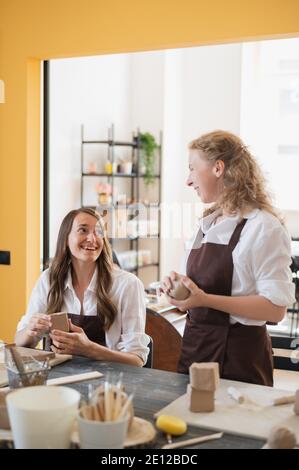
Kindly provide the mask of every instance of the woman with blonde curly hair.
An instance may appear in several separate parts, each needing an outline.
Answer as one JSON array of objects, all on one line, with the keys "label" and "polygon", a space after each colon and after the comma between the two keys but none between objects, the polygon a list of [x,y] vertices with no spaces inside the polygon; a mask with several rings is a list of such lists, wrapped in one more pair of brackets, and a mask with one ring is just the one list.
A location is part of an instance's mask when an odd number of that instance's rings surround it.
[{"label": "woman with blonde curly hair", "polygon": [[181,282],[191,291],[186,300],[177,301],[170,296],[174,280],[178,274],[173,272],[163,280],[162,289],[168,297],[169,302],[183,311],[188,311],[178,372],[187,373],[192,362],[218,362],[221,378],[273,386],[273,368],[271,342],[266,329],[266,323],[277,323],[283,319],[286,309],[294,300],[294,290],[290,268],[291,261],[289,236],[265,189],[264,179],[256,161],[240,138],[230,133],[219,130],[205,134],[190,143],[188,186],[193,188],[203,203],[214,203],[204,212],[198,231],[189,251],[186,264],[186,276],[181,275]]},{"label": "woman with blonde curly hair", "polygon": [[[141,366],[146,362],[148,351],[148,337],[145,333],[145,305],[143,284],[136,276],[113,266],[112,255],[109,242],[104,233],[103,222],[94,209],[82,208],[68,213],[63,220],[59,232],[55,256],[50,267],[42,273],[32,293],[26,313],[18,324],[15,340],[16,345],[34,347],[45,334],[50,331],[47,341],[52,350],[59,353],[80,355],[100,360],[120,362]],[[70,332],[52,329],[51,314],[63,311],[68,312]]]}]

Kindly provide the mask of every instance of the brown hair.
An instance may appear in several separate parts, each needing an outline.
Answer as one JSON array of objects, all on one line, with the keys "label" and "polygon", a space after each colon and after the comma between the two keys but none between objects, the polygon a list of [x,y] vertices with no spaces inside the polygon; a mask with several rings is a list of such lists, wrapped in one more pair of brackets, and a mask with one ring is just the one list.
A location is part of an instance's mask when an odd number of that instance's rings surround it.
[{"label": "brown hair", "polygon": [[[74,219],[78,214],[83,213],[88,214],[95,217],[103,230],[103,223],[99,215],[93,209],[87,208],[82,208],[70,211],[64,218],[61,224],[57,241],[56,252],[49,270],[49,276],[50,288],[47,300],[47,314],[61,311],[63,304],[63,298],[65,283],[69,269],[71,269],[71,256],[68,244],[68,237],[71,231]],[[97,300],[97,311],[103,318],[105,330],[108,330],[112,324],[117,314],[116,308],[109,296],[109,294],[112,284],[112,273],[113,265],[111,248],[107,237],[103,234],[103,248],[101,253],[96,261],[97,271],[98,269],[96,296]]]},{"label": "brown hair", "polygon": [[224,187],[219,200],[211,207],[203,212],[206,216],[219,208],[233,214],[239,211],[242,216],[249,209],[258,208],[267,211],[276,217],[283,223],[283,219],[278,213],[273,206],[270,197],[265,188],[265,181],[260,168],[256,160],[239,137],[231,133],[221,130],[217,130],[203,135],[189,144],[189,148],[193,150],[202,150],[206,159],[213,164],[218,160],[222,160],[225,166],[223,179]]}]

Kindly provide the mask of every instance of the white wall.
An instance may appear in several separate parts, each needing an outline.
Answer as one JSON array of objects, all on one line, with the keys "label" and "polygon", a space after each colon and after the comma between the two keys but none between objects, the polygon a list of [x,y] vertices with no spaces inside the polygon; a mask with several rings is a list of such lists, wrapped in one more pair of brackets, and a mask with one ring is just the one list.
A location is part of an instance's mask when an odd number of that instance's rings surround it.
[{"label": "white wall", "polygon": [[298,199],[295,194],[298,186],[299,162],[299,136],[298,132],[299,112],[299,63],[298,58],[299,38],[282,40],[264,41],[257,43],[243,44],[242,77],[242,100],[241,133],[246,142],[250,143],[251,149],[261,165],[268,181],[268,186],[274,197],[274,203],[284,214],[290,232],[293,237],[299,237],[299,220]]},{"label": "white wall", "polygon": [[130,54],[130,117],[130,123],[133,128],[139,128],[142,130],[148,130],[157,137],[162,129],[163,125],[164,91],[164,69],[165,51],[159,51],[157,52],[147,52]]},{"label": "white wall", "polygon": [[[202,213],[203,207],[194,191],[185,184],[188,174],[188,143],[193,139],[199,137],[202,133],[218,129],[224,129],[239,134],[240,109],[241,44],[212,46],[171,51],[167,51],[165,55],[164,141],[163,168],[164,172],[163,201],[168,202],[174,201],[180,204],[175,221],[177,231],[180,235],[164,241],[162,245],[162,272],[165,276],[172,269],[180,270],[183,251],[183,240],[189,238],[193,233],[198,215]],[[166,214],[163,219],[167,225]]]},{"label": "white wall", "polygon": [[[147,131],[153,134],[159,143],[160,133],[163,128],[164,88],[164,51],[150,52],[130,54],[130,74],[131,124],[134,129],[139,128],[142,132]],[[153,184],[148,187],[144,185],[143,180],[140,181],[141,195],[142,199],[150,201],[157,201],[159,194],[159,180],[157,179]],[[139,248],[151,251],[153,263],[158,260],[158,239],[151,240],[148,239],[144,240],[139,240]],[[139,276],[146,286],[152,281],[157,279],[157,267],[147,268],[140,270]],[[149,218],[157,219],[157,213],[152,213]],[[158,163],[155,168],[158,174]]]},{"label": "white wall", "polygon": [[[85,124],[85,139],[107,139],[107,128],[113,122],[117,130],[118,139],[127,139],[131,137],[129,78],[130,59],[127,55],[118,55],[60,60],[53,60],[50,64],[50,257],[54,253],[59,226],[62,219],[67,212],[80,206],[81,138],[81,124]],[[91,160],[96,160],[98,155],[106,154],[107,147],[96,145],[84,146],[86,164]],[[93,178],[85,192],[86,196],[85,204],[96,205],[94,186],[96,182]]]},{"label": "white wall", "polygon": [[181,172],[182,168],[182,150],[183,146],[182,137],[182,129],[183,117],[182,112],[183,100],[182,77],[183,79],[182,60],[183,52],[180,50],[174,50],[165,52],[164,92],[163,156],[162,167],[163,180],[162,185],[161,233],[161,277],[167,275],[171,269],[179,272],[180,260],[183,250],[183,241],[181,235],[181,222],[182,218],[181,201],[181,189],[183,184]]}]

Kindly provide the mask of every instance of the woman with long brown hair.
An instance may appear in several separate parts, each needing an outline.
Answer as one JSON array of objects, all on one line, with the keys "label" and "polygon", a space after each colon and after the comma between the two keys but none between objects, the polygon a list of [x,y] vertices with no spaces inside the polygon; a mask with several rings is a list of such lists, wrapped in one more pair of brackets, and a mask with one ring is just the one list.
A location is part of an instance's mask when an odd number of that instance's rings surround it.
[{"label": "woman with long brown hair", "polygon": [[[33,290],[26,314],[22,318],[18,325],[15,341],[18,346],[34,347],[45,333],[51,330],[50,337],[52,343],[51,349],[59,353],[80,355],[101,360],[120,362],[141,366],[146,362],[148,338],[145,332],[145,306],[143,286],[140,280],[132,274],[114,267],[110,245],[104,233],[103,222],[94,210],[87,208],[82,208],[68,213],[62,222],[59,232],[55,256],[49,269],[43,272]],[[51,313],[63,311],[68,312],[70,332],[51,329]]]},{"label": "woman with long brown hair", "polygon": [[283,319],[287,306],[294,302],[294,289],[290,267],[291,261],[289,237],[281,219],[272,205],[265,188],[264,178],[256,161],[239,137],[224,131],[213,131],[191,142],[189,149],[189,173],[187,185],[193,188],[204,203],[213,204],[205,211],[186,257],[186,275],[181,276],[182,283],[188,288],[190,293],[186,300],[178,301],[169,296],[177,273],[173,272],[163,280],[162,289],[168,296],[169,302],[187,313],[182,349],[178,372],[187,373],[192,362],[219,362],[221,378],[267,385],[273,385],[273,370],[271,344],[266,328],[266,322],[276,323]]}]

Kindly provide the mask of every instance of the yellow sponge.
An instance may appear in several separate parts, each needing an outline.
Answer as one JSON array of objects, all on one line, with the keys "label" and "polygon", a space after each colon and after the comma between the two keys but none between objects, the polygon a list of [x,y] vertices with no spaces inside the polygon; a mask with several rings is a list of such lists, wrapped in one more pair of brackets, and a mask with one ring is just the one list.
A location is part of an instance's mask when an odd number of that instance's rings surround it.
[{"label": "yellow sponge", "polygon": [[187,429],[187,425],[186,422],[179,418],[174,416],[166,415],[161,415],[157,418],[156,425],[160,430],[161,430],[168,434],[175,435],[181,435],[185,433]]}]

